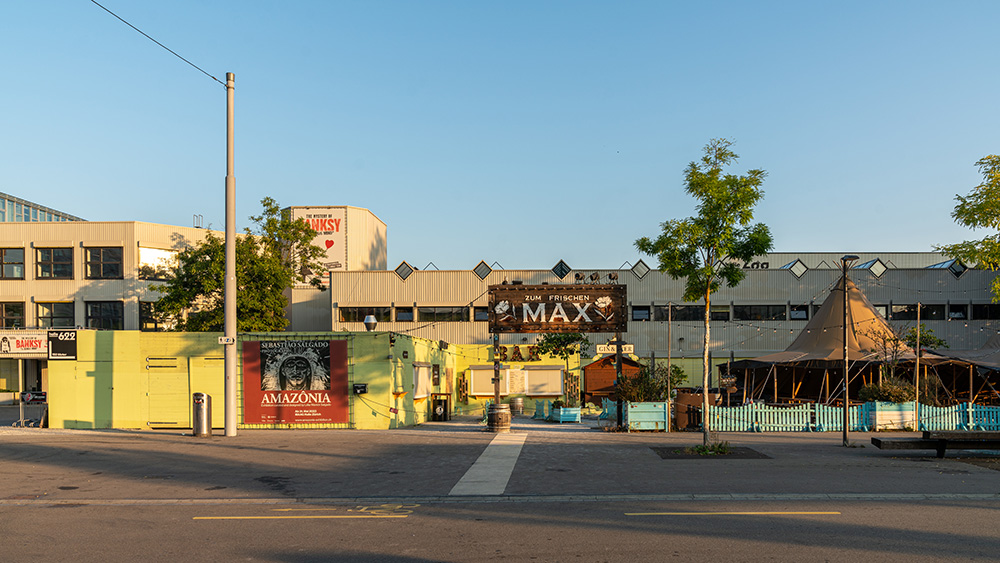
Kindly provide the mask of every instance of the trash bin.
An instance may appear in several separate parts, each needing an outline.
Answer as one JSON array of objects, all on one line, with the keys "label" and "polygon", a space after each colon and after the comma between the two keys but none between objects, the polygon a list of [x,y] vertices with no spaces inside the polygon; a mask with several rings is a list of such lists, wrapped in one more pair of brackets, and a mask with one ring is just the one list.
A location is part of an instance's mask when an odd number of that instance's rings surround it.
[{"label": "trash bin", "polygon": [[446,394],[433,394],[431,404],[431,421],[448,421],[450,418],[450,395]]},{"label": "trash bin", "polygon": [[193,393],[193,436],[200,437],[208,437],[212,435],[211,412],[211,397],[204,393]]}]

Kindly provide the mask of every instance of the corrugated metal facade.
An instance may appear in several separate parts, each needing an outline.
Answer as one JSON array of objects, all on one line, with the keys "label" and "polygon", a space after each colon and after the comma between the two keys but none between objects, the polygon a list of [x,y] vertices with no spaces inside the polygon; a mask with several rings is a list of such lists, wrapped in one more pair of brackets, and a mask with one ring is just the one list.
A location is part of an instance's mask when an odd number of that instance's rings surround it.
[{"label": "corrugated metal facade", "polygon": [[[518,281],[527,284],[551,284],[574,283],[578,273],[587,281],[594,272],[602,283],[608,283],[608,274],[617,274],[617,283],[626,284],[631,308],[683,304],[684,280],[678,280],[653,269],[641,278],[630,269],[570,271],[562,280],[548,270],[496,270],[482,280],[472,271],[414,271],[405,281],[393,271],[369,272],[336,272],[331,275],[329,295],[300,293],[297,300],[301,307],[331,306],[331,328],[335,331],[364,331],[360,322],[341,322],[340,309],[351,307],[413,307],[468,306],[470,319],[475,307],[486,307],[488,285]],[[762,258],[757,265],[747,264],[745,280],[735,288],[722,288],[713,295],[713,305],[729,313],[729,320],[712,322],[712,359],[722,361],[732,353],[738,359],[784,350],[807,320],[737,320],[734,311],[743,305],[806,306],[811,317],[812,306],[820,306],[839,277],[839,255],[828,253],[778,253]],[[875,306],[930,304],[947,306],[991,303],[989,286],[997,273],[983,270],[968,270],[957,276],[949,270],[927,267],[948,260],[939,253],[870,253],[860,257],[859,264],[878,258],[888,268],[878,276],[870,269],[851,269],[850,276]],[[668,323],[662,320],[630,321],[625,339],[636,346],[636,355],[665,357],[669,351],[675,358],[700,356],[703,327],[699,320]],[[490,342],[486,321],[422,323],[415,317],[413,322],[382,321],[377,330],[391,331],[460,344],[484,344]],[[970,319],[921,321],[954,348],[979,348],[1000,326],[1000,319]],[[502,344],[533,342],[535,335],[502,335]],[[798,278],[791,270],[778,268],[800,260],[808,268]],[[595,344],[609,340],[613,334],[592,334],[589,339]],[[298,326],[293,330],[319,330],[325,327]],[[913,326],[914,321],[892,321],[899,326]]]}]

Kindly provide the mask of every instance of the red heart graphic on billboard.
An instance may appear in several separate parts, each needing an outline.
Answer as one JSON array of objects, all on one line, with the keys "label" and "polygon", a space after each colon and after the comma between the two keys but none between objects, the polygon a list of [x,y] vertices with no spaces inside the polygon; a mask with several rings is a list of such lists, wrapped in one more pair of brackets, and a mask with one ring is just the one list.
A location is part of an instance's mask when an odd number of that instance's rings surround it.
[{"label": "red heart graphic on billboard", "polygon": [[327,249],[331,248],[335,243],[333,240],[326,240],[325,243]]}]

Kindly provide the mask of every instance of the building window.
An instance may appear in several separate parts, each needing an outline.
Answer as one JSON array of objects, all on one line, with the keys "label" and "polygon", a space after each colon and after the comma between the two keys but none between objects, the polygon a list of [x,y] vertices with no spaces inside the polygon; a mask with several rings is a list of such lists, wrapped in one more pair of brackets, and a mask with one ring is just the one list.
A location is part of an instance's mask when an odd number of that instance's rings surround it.
[{"label": "building window", "polygon": [[789,313],[789,320],[808,320],[809,316],[809,305],[791,305]]},{"label": "building window", "polygon": [[75,318],[74,304],[71,302],[54,302],[46,303],[40,302],[36,304],[36,309],[38,326],[42,328],[55,327],[72,327],[76,325]]},{"label": "building window", "polygon": [[0,250],[0,264],[2,264],[2,269],[0,269],[0,276],[4,279],[24,279],[24,252],[23,248],[4,248]]},{"label": "building window", "polygon": [[666,321],[670,320],[678,322],[693,321],[704,321],[704,307],[697,305],[670,305],[668,306],[655,306],[653,310],[653,320],[658,321]]},{"label": "building window", "polygon": [[950,304],[948,307],[948,316],[949,320],[966,320],[968,317],[968,305],[964,304]]},{"label": "building window", "polygon": [[742,321],[782,321],[786,320],[786,313],[784,305],[738,305],[733,308],[734,319]]},{"label": "building window", "polygon": [[86,302],[86,327],[93,329],[116,330],[123,330],[124,324],[124,310],[123,303],[119,301],[102,301],[98,302]]},{"label": "building window", "polygon": [[650,306],[632,306],[632,321],[650,321]]},{"label": "building window", "polygon": [[996,304],[973,304],[972,318],[975,320],[995,320],[1000,319],[1000,305]]},{"label": "building window", "polygon": [[460,307],[418,307],[417,312],[417,318],[418,322],[467,322],[469,319],[469,314],[468,307],[462,306]]},{"label": "building window", "polygon": [[[730,321],[730,309],[728,305],[722,305],[720,306],[710,306],[710,321]],[[703,320],[704,317],[702,312],[702,317],[698,320]],[[704,311],[703,307],[701,311]]]},{"label": "building window", "polygon": [[92,248],[85,248],[85,277],[88,279],[123,279],[123,255],[121,247],[94,247]]},{"label": "building window", "polygon": [[474,321],[479,322],[487,322],[489,317],[487,307],[474,307]]},{"label": "building window", "polygon": [[[922,304],[920,307],[920,321],[931,320],[945,320],[945,305],[928,305]],[[910,305],[892,305],[892,320],[917,320],[917,304]]]},{"label": "building window", "polygon": [[140,331],[155,332],[160,332],[165,330],[164,325],[159,322],[155,314],[155,303],[151,302],[139,302],[140,318],[139,316]]},{"label": "building window", "polygon": [[389,322],[391,318],[389,307],[339,307],[340,322],[363,322],[368,315],[373,315],[378,322]]},{"label": "building window", "polygon": [[396,307],[395,312],[395,317],[396,322],[412,322],[414,319],[414,314],[413,307]]},{"label": "building window", "polygon": [[2,313],[2,328],[24,328],[24,304],[20,302],[10,302],[8,303],[0,303],[0,313]]},{"label": "building window", "polygon": [[921,321],[944,320],[946,319],[946,306],[943,304],[936,304],[926,305],[921,305],[920,316]]},{"label": "building window", "polygon": [[169,280],[172,276],[172,265],[176,263],[177,251],[143,247],[139,247],[139,259],[138,278],[141,280]]},{"label": "building window", "polygon": [[37,278],[42,279],[73,279],[73,248],[39,248],[37,251]]},{"label": "building window", "polygon": [[873,307],[884,319],[888,319],[888,305],[873,305]]}]

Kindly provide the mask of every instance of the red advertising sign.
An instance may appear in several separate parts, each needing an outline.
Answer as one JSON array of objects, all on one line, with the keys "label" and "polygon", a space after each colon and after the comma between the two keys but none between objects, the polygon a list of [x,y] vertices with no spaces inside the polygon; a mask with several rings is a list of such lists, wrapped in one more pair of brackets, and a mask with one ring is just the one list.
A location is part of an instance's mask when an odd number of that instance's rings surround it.
[{"label": "red advertising sign", "polygon": [[244,424],[257,424],[349,423],[347,344],[345,340],[299,341],[286,340],[243,342]]}]

